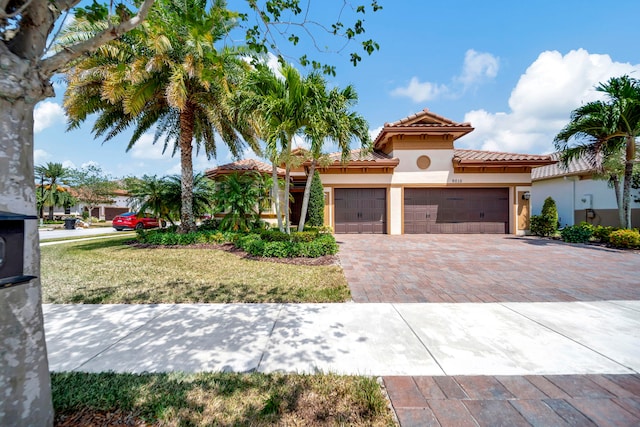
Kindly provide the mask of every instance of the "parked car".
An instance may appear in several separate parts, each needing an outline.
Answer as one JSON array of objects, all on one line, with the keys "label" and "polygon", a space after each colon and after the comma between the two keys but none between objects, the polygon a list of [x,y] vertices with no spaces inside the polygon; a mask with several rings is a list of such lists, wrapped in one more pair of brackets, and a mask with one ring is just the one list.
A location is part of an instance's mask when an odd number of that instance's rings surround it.
[{"label": "parked car", "polygon": [[144,214],[139,215],[133,212],[128,212],[117,216],[112,221],[113,226],[118,232],[126,228],[135,229],[135,230],[159,227],[160,225],[160,219]]}]

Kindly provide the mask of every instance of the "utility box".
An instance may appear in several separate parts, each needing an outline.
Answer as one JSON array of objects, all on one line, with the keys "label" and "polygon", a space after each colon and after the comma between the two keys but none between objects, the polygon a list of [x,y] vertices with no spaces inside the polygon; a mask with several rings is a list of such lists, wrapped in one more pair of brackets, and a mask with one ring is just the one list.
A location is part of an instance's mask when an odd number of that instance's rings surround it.
[{"label": "utility box", "polygon": [[24,239],[25,221],[30,220],[36,220],[37,216],[30,216],[8,212],[0,211],[0,289],[9,287],[24,283],[36,277],[25,275],[23,270],[24,264]]}]

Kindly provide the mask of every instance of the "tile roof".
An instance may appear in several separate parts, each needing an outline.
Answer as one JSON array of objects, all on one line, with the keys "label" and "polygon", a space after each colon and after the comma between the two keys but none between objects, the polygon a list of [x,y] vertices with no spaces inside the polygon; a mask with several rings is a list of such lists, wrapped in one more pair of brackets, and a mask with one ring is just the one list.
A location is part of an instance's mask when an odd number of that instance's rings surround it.
[{"label": "tile roof", "polygon": [[[410,126],[414,125],[415,126],[470,126],[470,123],[457,123],[449,119],[429,111],[426,107],[422,111],[408,116],[397,121],[389,123],[385,123],[385,127]],[[431,119],[431,123],[414,123],[422,119]]]},{"label": "tile roof", "polygon": [[[387,163],[392,162],[397,163],[398,159],[393,158],[380,151],[374,151],[363,153],[361,149],[355,149],[350,151],[346,161],[351,162],[369,162],[380,163],[382,162]],[[331,153],[327,156],[334,162],[342,162],[342,152],[337,152]]]},{"label": "tile roof", "polygon": [[465,161],[500,162],[525,162],[548,161],[554,160],[548,155],[539,155],[527,154],[509,153],[478,150],[464,149],[454,149],[454,160]]},{"label": "tile roof", "polygon": [[556,152],[549,155],[552,159],[557,161],[557,163],[532,169],[532,179],[533,181],[565,176],[588,174],[594,172],[596,169],[596,159],[594,154],[588,154],[572,160],[566,167],[560,160],[561,154],[560,152]]},{"label": "tile roof", "polygon": [[[229,173],[233,172],[254,171],[262,173],[272,173],[272,165],[255,159],[244,159],[216,167],[218,168],[209,169],[204,173],[208,176],[214,176],[218,174]],[[277,171],[279,175],[285,175],[285,170],[278,167]]]}]

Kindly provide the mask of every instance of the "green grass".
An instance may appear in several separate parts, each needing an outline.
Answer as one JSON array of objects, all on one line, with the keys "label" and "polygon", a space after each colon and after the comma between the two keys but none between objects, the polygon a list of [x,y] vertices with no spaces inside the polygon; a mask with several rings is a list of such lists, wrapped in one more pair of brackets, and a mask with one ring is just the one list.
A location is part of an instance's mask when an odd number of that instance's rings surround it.
[{"label": "green grass", "polygon": [[41,247],[42,260],[41,267],[43,300],[47,303],[219,303],[245,302],[249,303],[272,302],[343,302],[351,297],[342,269],[337,266],[301,266],[243,259],[233,254],[214,249],[174,248],[136,248],[123,244],[128,238],[118,238],[68,243]]},{"label": "green grass", "polygon": [[310,375],[211,373],[185,374],[181,373],[153,374],[75,373],[52,373],[52,387],[56,424],[73,425],[88,425],[97,419],[137,420],[147,425],[223,426],[244,425],[258,426],[275,425],[311,425],[316,426],[343,425],[366,426],[392,426],[394,422],[390,409],[375,379],[367,377],[328,375],[320,374]]}]

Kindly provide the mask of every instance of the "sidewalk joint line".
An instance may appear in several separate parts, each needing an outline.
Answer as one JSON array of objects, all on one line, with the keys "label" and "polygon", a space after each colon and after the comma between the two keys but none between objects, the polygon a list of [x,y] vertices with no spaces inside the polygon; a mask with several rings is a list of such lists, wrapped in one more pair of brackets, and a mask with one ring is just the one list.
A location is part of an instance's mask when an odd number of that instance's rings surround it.
[{"label": "sidewalk joint line", "polygon": [[522,313],[521,313],[510,307],[506,306],[504,302],[499,302],[498,304],[511,311],[541,326],[546,329],[563,337],[587,349],[592,352],[601,356],[609,360],[618,365],[623,367],[636,374],[640,373],[632,368],[616,360],[611,357],[606,355],[571,337],[544,324],[539,321],[532,318]]},{"label": "sidewalk joint line", "polygon": [[284,307],[283,303],[278,304],[280,305],[279,309],[268,336],[264,347],[261,353],[260,359],[255,369],[255,372],[259,372],[260,366],[262,362],[264,359],[266,352],[270,345],[271,339],[277,323],[280,318],[281,313]]},{"label": "sidewalk joint line", "polygon": [[436,358],[410,324],[398,310],[395,303],[391,303],[391,305],[403,321],[408,327],[409,329],[423,346],[432,359],[436,364],[440,368],[444,375],[448,376],[447,372],[444,369]]},{"label": "sidewalk joint line", "polygon": [[637,300],[605,300],[605,302],[608,302],[622,308],[628,309],[640,312],[640,305],[638,308],[632,307],[630,307],[626,305],[620,304],[621,301],[633,302],[637,302]]},{"label": "sidewalk joint line", "polygon": [[156,315],[151,318],[140,326],[132,330],[124,335],[83,362],[71,370],[75,371],[85,365],[99,356],[104,353],[108,351],[125,339],[148,325],[153,321],[170,311],[176,308],[178,304],[171,304],[167,309],[162,311]]}]

